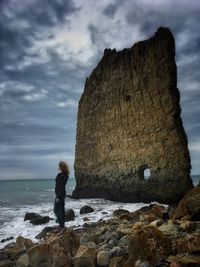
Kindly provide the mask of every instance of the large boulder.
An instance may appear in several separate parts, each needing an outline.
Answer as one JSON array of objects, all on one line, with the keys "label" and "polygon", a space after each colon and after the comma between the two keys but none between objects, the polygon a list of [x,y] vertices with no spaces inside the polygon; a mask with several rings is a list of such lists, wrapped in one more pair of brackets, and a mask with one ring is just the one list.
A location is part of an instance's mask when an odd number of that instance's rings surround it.
[{"label": "large boulder", "polygon": [[52,233],[47,239],[40,244],[37,244],[29,249],[27,253],[29,260],[30,267],[46,266],[51,267],[63,267],[63,266],[67,267],[71,267],[72,265],[72,259],[76,252],[79,246],[79,242],[77,237],[74,231],[68,230],[67,230],[60,236],[58,236]]},{"label": "large boulder", "polygon": [[43,228],[41,232],[34,237],[37,239],[41,239],[45,238],[48,234],[57,228],[56,226],[53,227],[49,226],[44,228]]},{"label": "large boulder", "polygon": [[[180,115],[181,111],[180,104],[180,93],[177,87],[177,71],[175,59],[175,43],[171,31],[167,28],[160,27],[152,38],[136,43],[130,48],[120,51],[105,49],[104,54],[97,66],[86,80],[84,91],[79,102],[76,142],[75,161],[74,167],[75,169],[76,187],[73,193],[74,198],[104,198],[116,201],[131,202],[148,202],[157,201],[161,203],[178,203],[188,190],[193,187],[190,172],[191,166],[187,138]],[[149,178],[145,177],[145,169],[150,171]]]},{"label": "large boulder", "polygon": [[165,234],[175,237],[179,235],[179,232],[178,225],[174,224],[173,221],[174,220],[170,220],[166,223],[163,223],[159,228],[159,230],[163,232]]},{"label": "large boulder", "polygon": [[147,261],[152,265],[154,266],[159,263],[159,261],[168,256],[172,250],[172,245],[170,239],[165,235],[158,229],[155,227],[150,225],[144,226],[140,225],[142,226],[135,227],[133,230],[133,234],[129,236],[129,240],[128,249],[129,258],[127,264],[127,266],[134,266],[135,262],[139,259],[143,261]]},{"label": "large boulder", "polygon": [[9,258],[14,260],[18,258],[18,257],[24,253],[30,248],[34,246],[34,242],[33,244],[32,240],[25,238],[21,236],[18,236],[16,240],[16,243],[14,244],[10,247],[4,249],[4,250],[7,254]]},{"label": "large boulder", "polygon": [[30,223],[34,225],[39,225],[43,224],[48,223],[50,219],[49,216],[39,216],[30,220]]},{"label": "large boulder", "polygon": [[108,266],[110,262],[112,255],[110,251],[106,250],[104,251],[102,251],[98,252],[97,257],[97,265],[102,266]]},{"label": "large boulder", "polygon": [[24,221],[29,220],[31,220],[40,216],[40,215],[36,213],[31,213],[33,212],[29,213],[31,212],[27,212],[24,217]]},{"label": "large boulder", "polygon": [[91,207],[87,205],[86,205],[82,207],[81,206],[80,213],[81,214],[82,214],[94,212],[94,209]]},{"label": "large boulder", "polygon": [[96,256],[97,254],[96,247],[95,243],[91,242],[88,243],[84,245],[80,245],[76,254],[73,260],[74,267],[81,267],[85,266],[92,267],[96,267]]},{"label": "large boulder", "polygon": [[48,217],[50,216],[42,216],[36,213],[26,213],[24,219],[24,221],[29,220],[31,224],[35,225],[39,225],[43,224],[48,223],[51,218]]},{"label": "large boulder", "polygon": [[129,213],[129,211],[124,209],[116,209],[118,210],[114,210],[113,215],[113,216],[120,217],[121,215]]},{"label": "large boulder", "polygon": [[71,221],[73,221],[75,218],[75,214],[73,209],[67,209],[65,212],[65,220],[66,222]]},{"label": "large boulder", "polygon": [[200,232],[196,231],[198,232],[196,232],[192,234],[186,235],[185,237],[181,237],[176,239],[175,244],[176,252],[179,253],[196,253],[200,252]]},{"label": "large boulder", "polygon": [[174,219],[189,220],[200,220],[200,185],[198,185],[198,186],[188,192],[179,203],[177,207],[174,212],[173,217]]}]

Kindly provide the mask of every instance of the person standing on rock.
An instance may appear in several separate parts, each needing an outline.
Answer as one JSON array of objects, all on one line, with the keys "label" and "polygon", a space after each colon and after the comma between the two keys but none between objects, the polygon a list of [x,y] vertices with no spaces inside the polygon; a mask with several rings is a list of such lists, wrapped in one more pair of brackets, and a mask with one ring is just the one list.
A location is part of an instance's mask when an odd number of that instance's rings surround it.
[{"label": "person standing on rock", "polygon": [[60,171],[57,176],[55,180],[55,194],[56,196],[54,206],[54,212],[57,218],[57,220],[59,224],[59,227],[53,232],[58,232],[56,233],[61,234],[64,232],[65,228],[65,203],[66,191],[65,187],[69,177],[69,168],[66,162],[60,161],[59,164],[59,169]]}]

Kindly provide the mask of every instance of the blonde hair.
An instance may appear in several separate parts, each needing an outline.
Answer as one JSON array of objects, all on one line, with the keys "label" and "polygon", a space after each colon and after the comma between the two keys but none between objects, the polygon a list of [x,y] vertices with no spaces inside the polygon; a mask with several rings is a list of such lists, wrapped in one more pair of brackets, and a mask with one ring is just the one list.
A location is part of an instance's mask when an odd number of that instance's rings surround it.
[{"label": "blonde hair", "polygon": [[70,172],[69,167],[67,163],[63,161],[60,161],[59,164],[59,169],[63,172],[65,172],[68,176]]}]

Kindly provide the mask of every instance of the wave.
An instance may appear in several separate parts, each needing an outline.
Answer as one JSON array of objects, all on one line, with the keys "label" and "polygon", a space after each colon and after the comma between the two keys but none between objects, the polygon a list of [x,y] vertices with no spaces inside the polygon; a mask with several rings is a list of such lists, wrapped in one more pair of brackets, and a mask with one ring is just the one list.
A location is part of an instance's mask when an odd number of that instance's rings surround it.
[{"label": "wave", "polygon": [[[0,226],[0,240],[8,237],[9,232],[9,236],[13,236],[15,242],[16,237],[20,235],[31,239],[36,242],[35,236],[45,227],[48,226],[54,226],[55,224],[55,216],[53,212],[53,203],[46,203],[39,205],[23,205],[13,208],[4,208],[0,213],[2,212],[1,217],[3,214],[5,218],[9,218],[12,220],[8,220]],[[74,221],[66,222],[67,227],[73,226],[80,227],[85,223],[84,218],[87,217],[90,222],[96,222],[99,220],[107,220],[111,218],[114,210],[121,208],[126,209],[130,211],[134,211],[147,205],[143,203],[121,203],[113,202],[108,200],[100,199],[87,199],[75,200],[70,198],[66,198],[65,207],[67,209],[72,208],[74,211],[76,216]],[[44,216],[48,216],[54,220],[50,220],[48,224],[34,226],[27,221],[24,221],[24,216],[26,212],[34,212]],[[85,214],[80,214],[80,208],[85,205],[93,207],[94,211],[93,213]],[[0,247],[5,246],[7,242],[5,243],[0,243]]]}]

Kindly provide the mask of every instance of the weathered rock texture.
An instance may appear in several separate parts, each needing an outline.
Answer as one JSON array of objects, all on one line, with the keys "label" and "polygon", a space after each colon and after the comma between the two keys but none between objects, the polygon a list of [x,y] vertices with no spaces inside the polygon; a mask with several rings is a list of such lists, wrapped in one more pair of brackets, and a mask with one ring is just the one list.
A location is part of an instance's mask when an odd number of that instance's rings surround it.
[{"label": "weathered rock texture", "polygon": [[186,220],[199,220],[200,222],[200,183],[197,187],[189,191],[179,203],[175,210],[173,215],[173,219]]},{"label": "weathered rock texture", "polygon": [[[174,203],[179,201],[192,185],[190,177],[190,158],[187,143],[187,139],[180,116],[181,109],[179,104],[180,96],[177,86],[177,76],[175,58],[175,48],[174,39],[169,29],[160,27],[153,37],[148,40],[136,43],[133,47],[120,51],[105,49],[103,57],[86,82],[84,92],[79,103],[75,160],[75,175],[77,184],[73,194],[74,198],[89,197],[101,197],[118,201],[148,202],[153,200],[165,203]],[[149,179],[145,179],[143,171],[148,168],[152,171]]]}]

